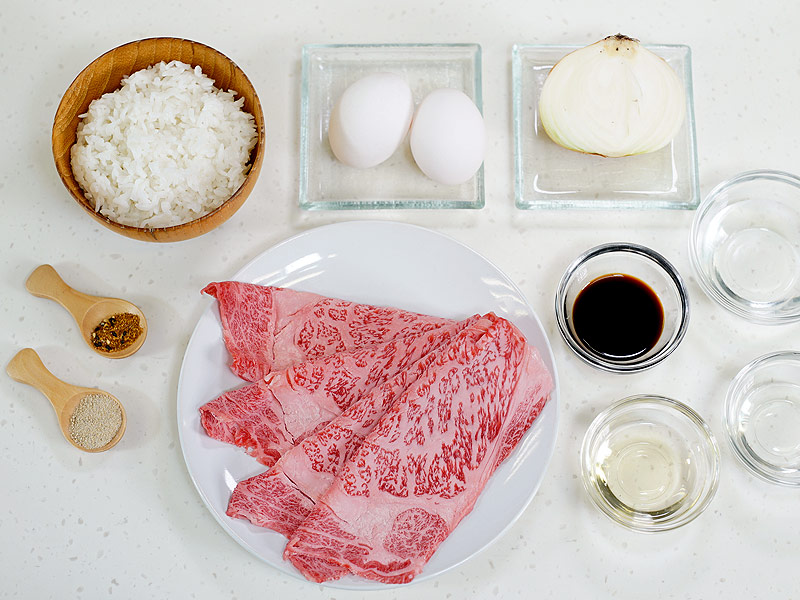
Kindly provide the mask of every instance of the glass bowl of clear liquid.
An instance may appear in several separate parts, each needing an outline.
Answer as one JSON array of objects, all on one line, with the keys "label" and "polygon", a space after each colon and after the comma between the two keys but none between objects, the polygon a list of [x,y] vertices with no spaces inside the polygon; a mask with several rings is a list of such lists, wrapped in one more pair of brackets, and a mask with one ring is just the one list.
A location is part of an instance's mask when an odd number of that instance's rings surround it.
[{"label": "glass bowl of clear liquid", "polygon": [[770,482],[790,486],[800,487],[800,352],[788,351],[772,353],[756,359],[742,369],[730,384],[725,403],[725,425],[734,452],[747,468],[760,477]]},{"label": "glass bowl of clear liquid", "polygon": [[730,311],[755,323],[778,324],[800,320],[800,177],[784,172],[771,170],[759,170],[742,173],[720,184],[711,191],[698,209],[693,223],[690,240],[690,256],[701,286],[711,298]]},{"label": "glass bowl of clear liquid", "polygon": [[599,414],[590,425],[582,444],[581,459],[583,482],[590,498],[601,511],[617,523],[639,532],[655,532],[673,529],[692,521],[708,506],[718,487],[720,464],[720,452],[714,435],[703,419],[693,409],[678,401],[657,395],[637,395],[618,401]]}]

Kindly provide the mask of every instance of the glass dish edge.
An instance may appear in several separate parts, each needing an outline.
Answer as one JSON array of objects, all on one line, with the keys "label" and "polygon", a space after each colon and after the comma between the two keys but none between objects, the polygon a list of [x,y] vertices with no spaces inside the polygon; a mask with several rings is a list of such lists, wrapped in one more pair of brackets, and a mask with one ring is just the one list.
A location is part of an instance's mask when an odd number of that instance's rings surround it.
[{"label": "glass dish edge", "polygon": [[613,200],[524,200],[523,195],[522,151],[521,108],[521,86],[522,52],[535,49],[574,51],[585,46],[580,44],[545,44],[513,43],[512,48],[512,99],[514,186],[514,197],[515,207],[519,210],[593,210],[610,209],[633,210],[695,210],[701,202],[700,192],[699,173],[692,68],[692,48],[685,44],[643,44],[645,48],[655,52],[660,48],[677,49],[685,52],[683,81],[687,104],[688,161],[693,167],[691,174],[691,198],[682,202],[657,200],[620,202]]},{"label": "glass dish edge", "polygon": [[485,207],[486,196],[485,189],[484,162],[475,174],[477,192],[473,200],[411,200],[369,199],[357,201],[317,201],[308,199],[308,183],[310,175],[308,166],[309,138],[309,85],[310,59],[314,50],[319,50],[343,48],[385,49],[432,48],[473,48],[474,74],[472,82],[474,102],[483,116],[482,75],[482,46],[478,43],[467,42],[445,43],[425,42],[421,43],[310,43],[302,45],[301,54],[300,141],[300,163],[298,205],[302,211],[349,210],[421,210],[454,209],[477,210]]}]

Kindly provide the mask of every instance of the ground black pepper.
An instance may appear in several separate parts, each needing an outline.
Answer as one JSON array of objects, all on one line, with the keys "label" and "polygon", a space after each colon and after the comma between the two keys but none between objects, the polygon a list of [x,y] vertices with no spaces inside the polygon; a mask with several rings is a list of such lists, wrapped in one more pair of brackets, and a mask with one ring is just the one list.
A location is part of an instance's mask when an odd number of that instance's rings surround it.
[{"label": "ground black pepper", "polygon": [[91,335],[92,344],[95,348],[109,353],[122,350],[132,345],[142,333],[139,316],[131,313],[118,313],[103,320],[96,326]]}]

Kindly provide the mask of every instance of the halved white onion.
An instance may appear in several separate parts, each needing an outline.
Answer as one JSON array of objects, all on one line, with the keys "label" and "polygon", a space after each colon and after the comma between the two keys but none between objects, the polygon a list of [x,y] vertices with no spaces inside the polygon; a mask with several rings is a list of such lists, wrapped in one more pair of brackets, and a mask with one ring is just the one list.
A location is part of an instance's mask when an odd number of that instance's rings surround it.
[{"label": "halved white onion", "polygon": [[679,130],[685,117],[685,98],[682,84],[677,74],[664,60],[640,45],[638,40],[618,34],[568,54],[553,67],[543,86],[539,103],[539,111],[543,127],[550,138],[556,143],[571,150],[611,157],[618,157],[653,152],[669,144]]}]

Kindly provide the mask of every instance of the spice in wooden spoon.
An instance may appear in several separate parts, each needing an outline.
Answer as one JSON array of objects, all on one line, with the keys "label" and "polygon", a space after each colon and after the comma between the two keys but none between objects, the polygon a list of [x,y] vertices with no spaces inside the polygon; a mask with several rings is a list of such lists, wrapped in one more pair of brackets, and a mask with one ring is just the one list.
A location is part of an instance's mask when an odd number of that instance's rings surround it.
[{"label": "spice in wooden spoon", "polygon": [[84,396],[80,399],[69,419],[69,434],[73,441],[79,446],[88,450],[95,450],[106,445],[114,438],[122,424],[122,412],[120,404],[112,397],[103,393],[92,393]]},{"label": "spice in wooden spoon", "polygon": [[133,344],[143,332],[138,315],[126,312],[112,315],[102,320],[94,329],[91,334],[91,340],[94,348],[110,353],[124,350]]},{"label": "spice in wooden spoon", "polygon": [[56,413],[63,436],[74,446],[86,452],[102,452],[116,445],[122,437],[126,428],[126,413],[121,403],[112,395],[102,390],[71,385],[60,380],[45,367],[38,355],[33,349],[25,348],[16,354],[7,366],[6,371],[15,380],[35,387],[49,399]]},{"label": "spice in wooden spoon", "polygon": [[26,282],[26,287],[33,295],[54,300],[66,308],[76,321],[86,342],[95,352],[110,358],[124,358],[136,352],[143,344],[147,334],[147,323],[144,315],[138,307],[126,300],[88,295],[73,289],[63,281],[51,265],[41,265],[31,274]]}]

